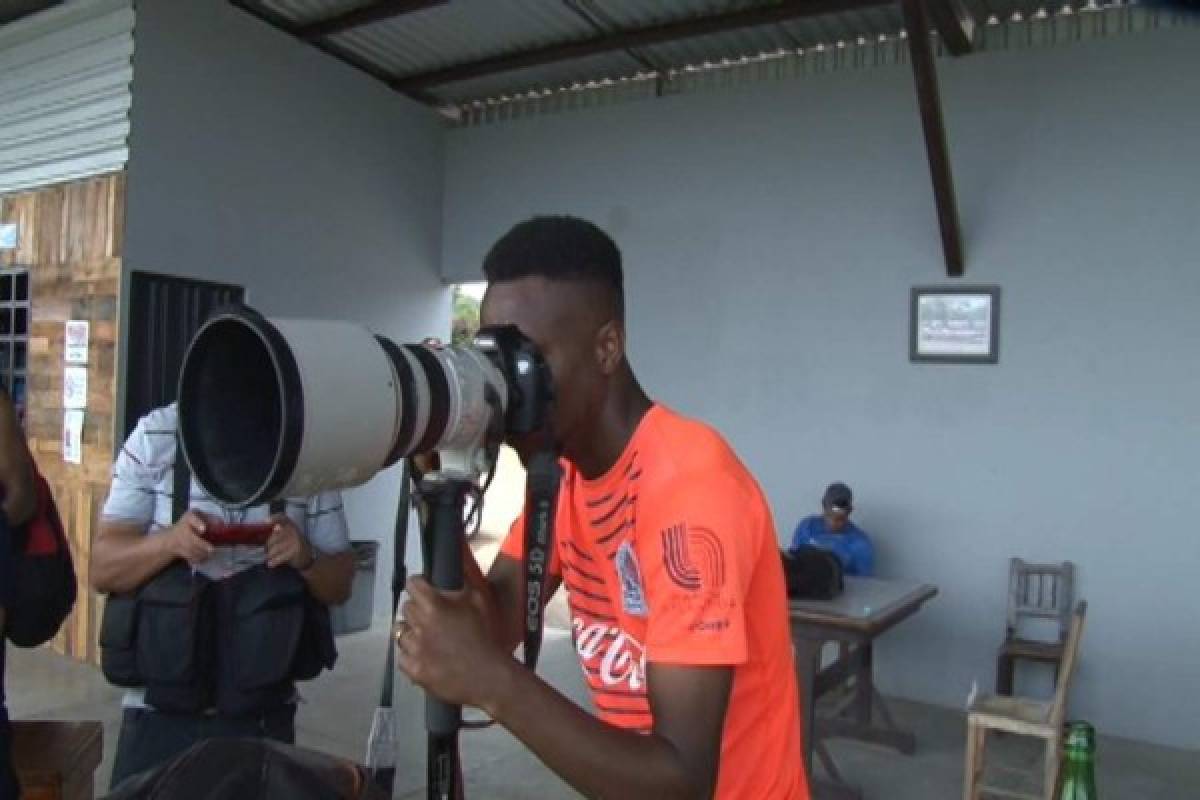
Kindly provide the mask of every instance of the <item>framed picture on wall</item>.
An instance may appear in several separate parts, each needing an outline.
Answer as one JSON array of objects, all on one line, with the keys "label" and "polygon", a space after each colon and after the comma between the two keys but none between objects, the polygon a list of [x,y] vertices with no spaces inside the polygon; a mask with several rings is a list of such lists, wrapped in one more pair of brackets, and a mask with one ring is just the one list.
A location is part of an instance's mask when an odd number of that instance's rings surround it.
[{"label": "framed picture on wall", "polygon": [[911,292],[910,317],[910,362],[963,364],[994,364],[998,362],[999,309],[1000,289],[994,286],[954,287],[914,287]]}]

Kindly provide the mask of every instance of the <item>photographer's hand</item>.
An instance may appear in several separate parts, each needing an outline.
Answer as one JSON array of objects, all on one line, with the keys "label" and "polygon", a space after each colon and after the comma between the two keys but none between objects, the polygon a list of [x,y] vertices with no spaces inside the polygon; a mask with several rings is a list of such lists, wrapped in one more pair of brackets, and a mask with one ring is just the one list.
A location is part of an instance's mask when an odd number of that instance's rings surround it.
[{"label": "photographer's hand", "polygon": [[190,565],[195,566],[207,560],[213,553],[213,545],[202,537],[206,529],[206,520],[200,512],[189,510],[172,526],[161,534],[160,544],[171,557],[187,561]]},{"label": "photographer's hand", "polygon": [[291,566],[298,570],[303,571],[311,567],[315,559],[313,551],[292,520],[282,513],[271,516],[276,526],[266,543],[267,565],[272,568],[283,566]]},{"label": "photographer's hand", "polygon": [[412,577],[407,584],[409,600],[403,606],[403,621],[399,624],[396,635],[399,667],[412,681],[440,699],[452,704],[485,707],[500,686],[503,668],[514,660],[499,647],[487,628],[487,600],[479,589],[470,585],[459,591],[438,590],[422,577]]},{"label": "photographer's hand", "polygon": [[488,632],[481,590],[471,585],[460,591],[440,591],[420,577],[408,582],[410,601],[403,606],[405,619],[398,627],[399,666],[415,683],[447,703],[479,707],[517,737],[566,782],[586,796],[657,800],[679,797],[711,797],[715,787],[724,714],[732,681],[732,667],[701,668],[649,665],[650,703],[656,717],[652,735],[618,729],[592,716],[507,654]]}]

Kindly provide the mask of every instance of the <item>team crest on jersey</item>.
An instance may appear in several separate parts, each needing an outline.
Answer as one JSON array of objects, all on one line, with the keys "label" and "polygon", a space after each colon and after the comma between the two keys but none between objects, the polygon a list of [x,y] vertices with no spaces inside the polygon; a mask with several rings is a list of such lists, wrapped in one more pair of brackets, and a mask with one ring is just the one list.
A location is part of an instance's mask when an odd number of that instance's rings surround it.
[{"label": "team crest on jersey", "polygon": [[646,616],[648,612],[641,574],[631,541],[625,541],[619,548],[614,560],[617,573],[620,582],[623,610],[628,614],[638,616]]}]

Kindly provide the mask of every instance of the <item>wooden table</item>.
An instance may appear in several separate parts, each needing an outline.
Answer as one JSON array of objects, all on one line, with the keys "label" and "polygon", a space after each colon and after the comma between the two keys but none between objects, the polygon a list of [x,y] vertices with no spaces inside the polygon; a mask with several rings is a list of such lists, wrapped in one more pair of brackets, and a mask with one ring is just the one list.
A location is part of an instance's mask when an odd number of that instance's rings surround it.
[{"label": "wooden table", "polygon": [[22,800],[92,800],[94,774],[101,761],[103,736],[101,722],[90,722],[16,720],[12,722],[12,739],[13,761],[22,790]]},{"label": "wooden table", "polygon": [[[862,794],[844,780],[822,740],[830,738],[851,738],[891,747],[906,755],[915,751],[915,736],[898,728],[873,683],[873,640],[917,612],[923,604],[937,594],[937,587],[912,581],[846,577],[844,593],[830,601],[794,600],[790,602],[790,619],[798,683],[803,705],[802,720],[806,770],[812,780],[813,752],[817,754],[830,779],[827,783],[813,780],[815,794],[840,800],[860,800]],[[852,676],[856,678],[851,697],[831,717],[816,718],[817,701],[831,690],[847,683]],[[845,644],[838,659],[826,666],[821,665],[822,646],[830,640]],[[883,724],[876,725],[875,711]]]}]

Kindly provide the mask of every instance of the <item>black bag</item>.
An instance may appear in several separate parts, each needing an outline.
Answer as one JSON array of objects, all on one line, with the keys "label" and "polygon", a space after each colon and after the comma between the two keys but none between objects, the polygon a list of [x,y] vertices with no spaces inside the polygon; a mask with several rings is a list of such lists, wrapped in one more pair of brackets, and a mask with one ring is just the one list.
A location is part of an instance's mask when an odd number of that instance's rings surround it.
[{"label": "black bag", "polygon": [[[7,614],[5,637],[20,647],[38,647],[53,638],[74,606],[76,598],[76,578],[69,546],[50,487],[29,457],[37,497],[35,515],[26,523],[11,530],[13,583]],[[0,511],[0,524],[7,524]]]},{"label": "black bag", "polygon": [[830,600],[840,595],[844,588],[843,569],[841,563],[834,554],[824,549],[813,547],[802,547],[796,550],[781,552],[788,597],[793,599]]}]

